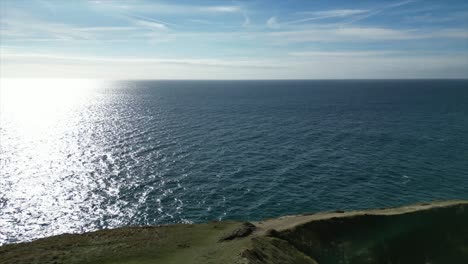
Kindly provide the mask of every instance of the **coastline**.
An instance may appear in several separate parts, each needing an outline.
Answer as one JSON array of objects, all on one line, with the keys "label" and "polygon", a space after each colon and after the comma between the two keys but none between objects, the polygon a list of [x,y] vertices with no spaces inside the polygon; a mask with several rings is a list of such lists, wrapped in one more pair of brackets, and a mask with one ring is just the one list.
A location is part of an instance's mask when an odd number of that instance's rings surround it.
[{"label": "coastline", "polygon": [[416,204],[394,208],[363,210],[346,212],[338,211],[284,216],[251,223],[232,221],[213,222],[197,224],[182,224],[142,227],[128,227],[77,234],[66,234],[40,239],[30,242],[0,246],[0,263],[170,263],[255,263],[380,263],[384,260],[393,263],[468,263],[468,218],[468,200],[455,200]]}]

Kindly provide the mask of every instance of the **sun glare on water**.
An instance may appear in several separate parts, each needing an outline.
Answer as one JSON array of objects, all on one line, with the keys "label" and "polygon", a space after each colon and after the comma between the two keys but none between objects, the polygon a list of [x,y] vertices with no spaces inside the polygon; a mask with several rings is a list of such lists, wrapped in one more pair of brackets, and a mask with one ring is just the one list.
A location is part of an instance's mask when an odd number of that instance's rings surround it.
[{"label": "sun glare on water", "polygon": [[92,133],[95,124],[106,114],[92,103],[105,97],[98,97],[99,89],[105,86],[104,82],[92,80],[48,79],[1,79],[0,94],[0,161],[0,207],[2,211],[0,218],[0,225],[8,230],[15,230],[16,234],[0,233],[0,241],[10,241],[10,237],[16,237],[21,240],[36,236],[50,235],[51,230],[55,233],[65,232],[74,226],[84,226],[94,219],[81,219],[83,211],[88,210],[100,202],[99,197],[90,197],[96,185],[87,175],[100,164],[93,164],[89,159],[95,155],[100,155],[99,136]]},{"label": "sun glare on water", "polygon": [[2,122],[12,122],[18,128],[18,132],[33,136],[41,131],[57,124],[60,118],[70,113],[74,107],[81,104],[88,99],[93,90],[99,87],[100,81],[81,79],[2,79],[0,83],[1,112]]}]

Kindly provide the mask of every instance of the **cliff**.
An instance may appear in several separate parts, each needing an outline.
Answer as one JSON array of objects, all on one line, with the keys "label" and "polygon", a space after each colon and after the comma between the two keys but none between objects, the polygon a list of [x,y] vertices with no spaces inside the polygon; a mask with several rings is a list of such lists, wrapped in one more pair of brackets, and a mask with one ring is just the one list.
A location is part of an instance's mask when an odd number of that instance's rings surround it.
[{"label": "cliff", "polygon": [[0,246],[0,263],[130,263],[134,264],[155,263],[187,263],[260,264],[289,263],[293,264],[370,263],[433,263],[468,263],[468,201],[445,201],[394,208],[346,212],[340,211],[287,216],[250,223],[227,221],[187,225],[183,224],[145,227],[131,227],[99,231],[82,234],[66,234],[37,240],[32,242]]}]

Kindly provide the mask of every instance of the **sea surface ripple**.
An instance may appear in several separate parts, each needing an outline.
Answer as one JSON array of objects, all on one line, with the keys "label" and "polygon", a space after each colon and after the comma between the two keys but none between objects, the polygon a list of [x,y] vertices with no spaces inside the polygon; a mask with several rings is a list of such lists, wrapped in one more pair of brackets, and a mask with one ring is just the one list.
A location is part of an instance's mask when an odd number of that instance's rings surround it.
[{"label": "sea surface ripple", "polygon": [[378,208],[439,199],[468,199],[468,80],[362,81],[137,81],[45,80],[41,81],[9,80],[1,85],[0,176],[0,244],[21,242],[55,234],[79,232],[123,226],[197,222],[226,219],[243,219],[254,220],[281,215],[340,209]]}]

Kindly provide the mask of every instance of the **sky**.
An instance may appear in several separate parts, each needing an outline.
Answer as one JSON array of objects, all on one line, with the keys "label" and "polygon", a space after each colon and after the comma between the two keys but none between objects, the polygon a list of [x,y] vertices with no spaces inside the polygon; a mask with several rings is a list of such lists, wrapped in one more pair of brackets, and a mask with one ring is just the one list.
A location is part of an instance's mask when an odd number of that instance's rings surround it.
[{"label": "sky", "polygon": [[422,0],[370,1],[365,0],[349,1],[301,0],[259,1],[203,1],[95,0],[91,1],[35,0],[0,0],[0,78],[87,78],[110,79],[381,79],[432,78],[468,78],[468,1],[462,0],[426,1]]}]

